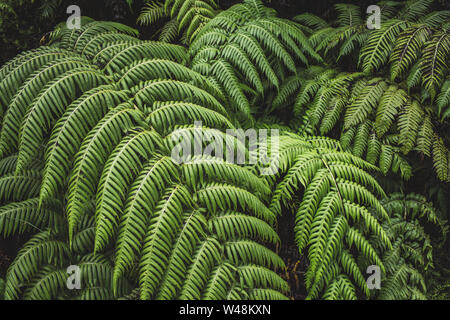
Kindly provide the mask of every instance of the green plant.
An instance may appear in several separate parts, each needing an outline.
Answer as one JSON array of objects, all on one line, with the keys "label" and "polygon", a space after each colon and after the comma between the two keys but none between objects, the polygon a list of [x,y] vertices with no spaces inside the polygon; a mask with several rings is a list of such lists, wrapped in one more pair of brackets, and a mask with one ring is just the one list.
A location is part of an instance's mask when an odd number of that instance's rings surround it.
[{"label": "green plant", "polygon": [[[286,102],[290,101],[295,114],[313,134],[330,135],[339,137],[342,143],[343,148],[358,156],[366,158],[370,163],[378,165],[385,175],[390,169],[395,173],[399,172],[406,180],[412,176],[412,169],[405,156],[414,151],[433,158],[434,167],[437,175],[442,181],[448,181],[449,177],[448,170],[448,150],[443,139],[439,135],[434,124],[435,117],[430,107],[424,106],[418,98],[407,93],[408,89],[381,77],[365,77],[360,73],[339,73],[334,70],[326,70],[314,67],[304,73],[308,78],[298,81],[294,78],[287,81],[273,101],[273,109],[278,108]],[[297,97],[296,90],[300,90]]]},{"label": "green plant", "polygon": [[[62,31],[54,47],[44,48],[22,55],[2,69],[4,92],[12,92],[4,98],[7,106],[4,124],[15,118],[21,125],[18,134],[14,125],[2,126],[3,138],[4,175],[1,194],[12,202],[2,207],[1,225],[4,236],[46,226],[54,230],[36,234],[10,266],[6,279],[6,298],[46,298],[59,296],[62,286],[61,267],[80,260],[69,258],[81,250],[78,254],[114,253],[111,286],[116,297],[124,293],[120,284],[124,274],[131,275],[131,281],[140,287],[140,298],[280,298],[288,292],[287,284],[270,269],[283,268],[283,261],[264,245],[277,243],[278,237],[272,228],[275,222],[273,213],[264,205],[269,190],[259,178],[244,168],[212,159],[213,167],[203,168],[211,159],[195,159],[183,165],[174,164],[169,155],[175,144],[172,135],[192,135],[194,127],[189,125],[193,119],[201,119],[206,125],[224,129],[233,127],[221,103],[221,92],[203,76],[175,62],[157,58],[170,52],[181,54],[182,48],[172,45],[157,45],[157,51],[128,50],[129,40],[102,42],[103,54],[111,54],[107,49],[114,46],[114,57],[133,61],[110,72],[102,70],[75,52],[79,48],[88,53],[92,41],[83,42],[82,36],[88,32],[110,36],[112,31],[122,33],[127,30],[112,24],[85,24],[78,36]],[[13,104],[5,100],[14,96],[12,90],[19,83],[25,83],[15,97],[24,99]],[[82,298],[112,297],[103,290],[90,294],[80,293]],[[48,268],[44,263],[51,252],[59,252]],[[203,134],[226,135],[217,129],[203,129]],[[30,176],[37,180],[38,189],[24,180]],[[105,279],[107,267],[100,267],[100,279]],[[245,227],[238,232],[232,227],[239,224]],[[36,158],[44,165],[35,166]],[[39,152],[44,143],[45,154]],[[91,224],[82,223],[90,217]],[[68,220],[61,219],[64,211]],[[112,61],[98,57],[98,61]],[[57,205],[60,200],[65,210]],[[47,291],[47,280],[52,286]]]},{"label": "green plant", "polygon": [[[413,151],[433,159],[433,166],[439,179],[445,182],[449,179],[449,155],[445,121],[448,105],[448,83],[444,81],[448,70],[449,40],[447,22],[450,11],[440,11],[430,12],[432,0],[412,0],[402,3],[387,1],[380,2],[382,24],[380,29],[369,30],[366,26],[366,21],[360,17],[360,7],[350,4],[339,4],[335,6],[338,13],[337,20],[330,25],[319,17],[309,14],[301,14],[293,19],[302,24],[314,49],[323,54],[330,65],[335,66],[336,70],[323,66],[300,69],[297,74],[289,77],[284,81],[269,105],[269,112],[282,112],[289,105],[297,116],[296,121],[302,124],[301,128],[311,134],[325,135],[340,139],[345,150],[366,158],[370,163],[378,165],[384,174],[391,170],[406,179],[412,177],[413,169],[409,154]],[[360,72],[341,71],[342,66],[348,63],[358,65]]]},{"label": "green plant", "polygon": [[138,18],[138,22],[142,25],[150,25],[155,24],[162,20],[166,21],[164,25],[159,32],[159,41],[171,42],[177,38],[181,37],[183,43],[189,44],[195,36],[197,32],[217,14],[218,8],[217,0],[197,0],[193,1],[173,0],[166,0],[164,1],[147,1]]},{"label": "green plant", "polygon": [[[378,214],[389,220],[388,215],[374,194],[384,197],[384,192],[373,177],[364,170],[377,170],[374,166],[349,153],[342,152],[339,143],[329,139],[310,137],[305,137],[289,134],[280,138],[279,176],[282,180],[276,184],[269,209],[280,215],[284,205],[295,214],[295,239],[300,253],[307,252],[309,264],[306,274],[306,283],[309,299],[315,299],[323,295],[327,299],[356,299],[355,283],[364,295],[369,296],[369,290],[365,281],[363,265],[357,264],[354,252],[357,252],[373,263],[380,266],[384,273],[384,266],[376,251],[365,237],[372,233],[386,246],[390,248],[391,244],[385,232],[366,207],[374,207]],[[303,195],[295,200],[299,193]]]},{"label": "green plant", "polygon": [[[437,212],[423,196],[412,194],[405,195],[399,194],[393,194],[384,201],[383,205],[392,217],[389,223],[385,223],[383,226],[392,242],[392,248],[384,251],[382,259],[386,267],[387,274],[386,279],[382,281],[382,286],[377,299],[402,300],[418,299],[423,300],[430,296],[433,275],[432,271],[435,267],[433,260],[433,248],[445,242],[448,229],[440,219]],[[438,229],[441,236],[437,239],[432,239],[424,227],[427,222]],[[385,247],[374,237],[371,242],[376,246]]]},{"label": "green plant", "polygon": [[[447,11],[432,12],[432,1],[381,2],[383,26],[378,30],[367,30],[357,5],[336,4],[337,20],[333,22],[305,13],[292,20],[281,18],[259,0],[246,0],[223,11],[216,1],[177,1],[152,2],[142,11],[140,22],[159,28],[159,18],[169,21],[159,33],[160,41],[140,40],[137,29],[115,22],[104,22],[83,16],[81,30],[69,30],[63,22],[42,39],[47,45],[20,54],[0,68],[0,238],[19,235],[27,240],[9,267],[3,282],[0,278],[0,295],[7,299],[288,299],[295,294],[281,276],[286,268],[280,248],[283,231],[278,224],[293,215],[294,242],[305,264],[305,296],[309,299],[398,299],[446,297],[445,241],[438,243],[435,235],[446,234],[446,192],[449,179],[448,124]],[[256,148],[227,131],[242,127],[278,130],[279,134],[259,142]],[[367,266],[375,264],[382,268],[384,288],[377,294],[370,293],[365,277]],[[67,290],[68,266],[80,266],[82,289]],[[239,153],[249,159],[257,153],[268,156],[254,163],[234,164],[234,156]],[[433,167],[438,177],[428,181],[440,183],[432,188],[424,183]],[[381,185],[408,193],[387,196]],[[425,189],[427,198],[410,193],[416,189]],[[429,200],[433,200],[443,212],[435,210]],[[396,172],[405,179],[399,182]]]},{"label": "green plant", "polygon": [[[24,93],[34,94],[35,98],[28,96],[20,103],[8,103],[2,134],[2,157],[18,154],[6,162],[13,172],[5,175],[5,191],[16,187],[13,197],[20,196],[23,202],[14,202],[2,208],[7,214],[1,219],[5,235],[28,230],[31,225],[38,226],[51,225],[67,241],[58,242],[66,251],[73,248],[78,226],[83,217],[89,216],[85,206],[93,201],[94,235],[84,235],[77,247],[88,247],[88,241],[94,239],[93,253],[106,252],[115,242],[114,288],[123,275],[137,268],[141,298],[208,297],[212,298],[251,297],[280,298],[287,290],[286,284],[268,268],[282,268],[283,261],[263,245],[279,241],[274,229],[275,215],[265,205],[270,191],[264,181],[247,169],[223,161],[200,157],[180,166],[175,165],[168,156],[175,145],[172,134],[192,135],[191,121],[197,119],[214,128],[233,128],[220,102],[223,98],[221,92],[213,83],[196,72],[174,62],[161,59],[142,59],[140,51],[119,47],[125,40],[103,44],[102,55],[110,45],[119,48],[115,55],[137,61],[113,70],[115,74],[100,70],[91,63],[73,52],[79,49],[74,43],[80,44],[81,52],[89,52],[88,46],[95,43],[62,31],[58,48],[44,48],[19,57],[2,70],[7,80],[2,83],[5,92],[12,92],[5,100],[14,96],[12,89],[20,82],[24,83],[16,99]],[[6,279],[7,298],[18,298],[15,266],[21,262],[17,258],[11,266]],[[125,31],[114,24],[98,24],[93,22],[85,25],[80,35],[90,31],[110,36],[111,29],[120,32]],[[51,207],[57,200],[63,201],[68,221],[68,234],[57,217]],[[31,174],[41,179],[38,195],[18,177]],[[31,281],[46,253],[37,250],[33,267],[21,281]],[[220,285],[229,288],[229,292],[208,285],[208,279],[221,275]],[[185,273],[200,276],[201,282],[182,282]],[[161,45],[155,54],[176,49],[174,45]],[[39,170],[32,164],[39,158],[46,164]],[[17,135],[10,119],[17,119],[20,129]],[[221,134],[217,129],[204,129],[203,134]],[[251,287],[247,290],[234,288],[239,282]],[[58,96],[63,87],[66,94],[56,101],[51,97]],[[46,247],[49,239],[45,238],[38,245]],[[66,259],[62,258],[57,266],[67,265]],[[39,151],[42,144],[46,145],[44,156]],[[238,232],[234,229],[238,225],[246,226]],[[59,59],[61,53],[73,58]],[[40,62],[42,68],[35,65],[33,59]],[[43,220],[44,211],[50,217]],[[147,57],[154,54],[146,51]],[[19,223],[28,220],[26,225]]]},{"label": "green plant", "polygon": [[[307,64],[310,57],[321,62],[321,57],[315,52],[297,24],[286,19],[278,18],[273,10],[265,7],[260,0],[254,1],[245,1],[219,13],[209,9],[207,14],[202,10],[196,11],[195,6],[213,6],[215,1],[208,1],[207,5],[202,1],[184,1],[168,1],[164,4],[149,4],[150,8],[144,11],[140,19],[149,23],[153,23],[166,12],[171,5],[171,15],[179,15],[175,23],[181,23],[180,30],[195,12],[193,22],[187,31],[185,43],[189,45],[188,57],[189,65],[192,69],[202,74],[218,85],[230,101],[228,107],[233,109],[236,118],[242,122],[248,121],[253,123],[253,114],[260,111],[251,106],[251,101],[257,99],[262,96],[264,91],[277,89],[285,73],[296,72],[295,65],[297,60]],[[162,36],[174,41],[172,26],[176,27],[172,19],[163,29]],[[203,24],[198,21],[208,21]],[[209,16],[205,19],[202,15]]]},{"label": "green plant", "polygon": [[339,14],[334,26],[330,25],[318,17],[308,14],[299,15],[293,19],[305,24],[311,33],[310,39],[316,49],[330,55],[330,57],[337,56],[336,61],[340,61],[343,57],[355,55],[355,51],[359,48],[358,64],[364,73],[371,74],[390,63],[390,75],[392,80],[405,79],[408,70],[410,75],[414,72],[420,72],[422,76],[422,86],[431,93],[431,98],[435,97],[436,91],[441,85],[447,68],[446,61],[449,54],[448,47],[449,37],[447,33],[450,11],[441,11],[429,12],[434,0],[410,0],[402,3],[390,1],[380,1],[378,4],[381,9],[381,28],[372,30],[366,28],[366,21],[361,18],[361,8],[352,4],[337,4],[335,7]]}]

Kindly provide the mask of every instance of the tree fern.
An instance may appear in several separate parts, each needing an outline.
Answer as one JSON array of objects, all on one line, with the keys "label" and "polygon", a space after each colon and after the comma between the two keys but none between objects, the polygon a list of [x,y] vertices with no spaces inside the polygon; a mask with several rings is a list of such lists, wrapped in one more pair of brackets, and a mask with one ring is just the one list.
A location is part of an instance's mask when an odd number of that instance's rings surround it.
[{"label": "tree fern", "polygon": [[434,35],[432,39],[425,44],[421,66],[423,77],[422,82],[425,88],[429,90],[432,94],[432,100],[436,93],[436,87],[438,87],[442,84],[447,66],[448,58],[450,54],[450,37],[445,31]]},{"label": "tree fern", "polygon": [[[324,25],[309,32],[311,41],[316,49],[329,56],[332,62],[340,62],[345,55],[356,60],[362,71],[368,74],[374,73],[380,70],[389,62],[391,66],[391,79],[404,79],[407,73],[417,61],[420,65],[421,72],[427,71],[422,80],[422,86],[432,93],[431,98],[435,98],[437,87],[442,84],[442,77],[445,76],[448,37],[443,26],[449,15],[449,11],[440,11],[430,12],[432,0],[412,0],[403,2],[380,1],[378,5],[381,9],[382,21],[381,28],[369,30],[359,15],[360,10],[356,5],[340,4],[335,7],[337,14],[336,28]],[[313,19],[320,19],[307,14],[305,19],[300,18],[300,22],[309,26]]]},{"label": "tree fern", "polygon": [[[309,60],[306,55],[320,61],[320,57],[314,50],[305,36],[295,23],[272,16],[260,2],[245,1],[219,14],[203,27],[195,37],[188,52],[192,58],[192,68],[220,83],[227,95],[231,99],[233,107],[245,117],[249,117],[251,112],[248,100],[239,82],[247,83],[258,92],[261,93],[261,84],[266,78],[273,86],[278,87],[279,80],[268,58],[273,57],[282,64],[286,72],[295,72],[294,59],[299,59],[305,63]],[[234,67],[242,72],[242,76],[234,72]],[[224,50],[213,50],[221,48]]]},{"label": "tree fern", "polygon": [[[400,85],[380,77],[362,78],[360,73],[349,74],[326,71],[319,71],[319,75],[305,71],[305,75],[313,78],[300,81],[296,87],[297,91],[293,90],[283,96],[283,101],[290,101],[295,114],[304,115],[303,123],[315,127],[314,133],[318,132],[336,137],[333,129],[340,128],[340,138],[343,148],[352,152],[357,156],[364,157],[373,164],[378,164],[384,174],[391,170],[398,172],[407,180],[411,175],[411,168],[404,156],[416,151],[433,158],[438,176],[444,182],[447,178],[446,171],[447,166],[446,157],[448,150],[443,140],[435,145],[436,157],[432,152],[433,137],[437,133],[425,108],[430,108],[412,95],[407,93]],[[274,103],[280,105],[281,96],[274,98]]]},{"label": "tree fern", "polygon": [[[167,145],[173,142],[170,133],[200,117],[207,125],[224,129],[233,127],[222,104],[223,96],[216,85],[201,75],[174,62],[157,59],[137,59],[139,52],[114,76],[119,80],[114,83],[102,71],[92,67],[77,68],[36,89],[36,99],[27,103],[18,141],[19,154],[14,160],[16,174],[27,174],[26,167],[33,167],[33,158],[42,158],[46,165],[36,173],[40,191],[32,189],[32,184],[21,184],[19,175],[10,179],[17,190],[13,197],[7,182],[9,169],[4,177],[6,192],[1,194],[13,201],[23,192],[24,204],[12,203],[3,208],[8,215],[22,218],[25,211],[28,222],[41,226],[52,227],[55,231],[38,233],[23,252],[33,250],[33,268],[19,279],[17,270],[23,268],[20,255],[10,269],[6,287],[6,297],[38,299],[60,296],[85,299],[107,299],[124,295],[123,278],[128,277],[140,285],[140,298],[211,297],[219,298],[236,296],[238,287],[246,283],[242,289],[249,297],[254,290],[269,290],[268,297],[279,298],[288,291],[286,283],[277,275],[264,270],[284,267],[282,260],[264,245],[280,241],[273,230],[274,215],[265,205],[270,189],[246,168],[217,161],[206,177],[198,173],[202,163],[215,160],[198,158],[192,164],[175,164],[169,156]],[[113,266],[105,261],[87,271],[93,277],[77,295],[69,294],[62,288],[63,268],[71,259],[72,252],[84,255],[114,252],[117,248]],[[120,26],[96,23],[79,34],[62,33],[60,44],[75,49],[84,40],[111,27],[122,30]],[[50,214],[41,214],[59,197],[65,204],[60,216],[67,216],[68,234]],[[52,91],[54,97],[58,97],[59,84],[67,78],[77,79],[77,72],[87,72],[83,79],[64,82],[70,95],[44,104]],[[48,267],[42,264],[55,245],[62,253]],[[5,224],[4,233],[27,230],[22,223]],[[190,271],[205,280],[199,284],[191,283],[191,277],[183,278]],[[241,221],[247,227],[236,233],[231,229]],[[37,145],[46,144],[44,156],[37,152]],[[41,136],[28,135],[39,124]],[[224,175],[229,184],[218,183],[218,174]],[[253,180],[243,184],[240,177],[249,177]],[[19,289],[18,281],[26,283],[25,290]],[[27,202],[37,206],[24,211]],[[197,268],[208,261],[210,266],[205,269]],[[184,275],[175,286],[172,279]],[[78,262],[83,271],[83,257]],[[39,219],[33,212],[41,212]],[[185,252],[189,243],[191,252]],[[221,217],[218,225],[216,217]]]},{"label": "tree fern", "polygon": [[[393,190],[422,188],[416,175],[433,168],[444,187],[450,176],[447,128],[448,103],[446,11],[431,12],[432,0],[381,1],[382,29],[369,30],[365,25],[364,10],[353,4],[336,4],[334,21],[303,13],[292,20],[280,18],[260,0],[246,0],[222,11],[215,0],[169,0],[147,4],[138,21],[161,29],[154,34],[163,42],[138,39],[136,29],[113,22],[100,22],[83,16],[81,29],[69,29],[63,22],[40,40],[49,45],[21,54],[0,68],[0,236],[26,235],[31,237],[8,268],[5,281],[0,280],[0,298],[21,299],[286,299],[290,296],[289,273],[282,258],[286,231],[282,223],[292,215],[294,240],[306,267],[303,277],[293,276],[296,283],[305,282],[307,299],[407,298],[422,299],[441,295],[440,255],[435,253],[440,244],[426,233],[430,227],[445,235],[447,228],[440,215],[424,197],[393,195],[380,202],[386,195],[381,185]],[[279,130],[282,135],[257,144],[256,149],[231,130],[242,132],[250,128]],[[382,291],[370,292],[364,276],[367,265],[379,265],[383,274]],[[81,289],[67,290],[67,266],[81,267]],[[412,181],[391,182],[392,172]],[[259,153],[271,158],[269,164],[263,159],[248,164]],[[312,60],[321,65],[308,66]]]},{"label": "tree fern", "polygon": [[[377,199],[371,192],[375,192],[381,196],[385,194],[374,178],[364,171],[375,167],[348,153],[329,148],[328,142],[319,140],[315,143],[293,135],[282,136],[280,150],[281,182],[276,185],[270,207],[276,213],[280,214],[282,205],[287,204],[298,190],[304,189],[302,198],[296,210],[295,239],[300,252],[307,251],[310,264],[306,274],[306,284],[309,291],[309,298],[318,298],[325,289],[325,297],[335,296],[331,293],[332,281],[337,275],[327,278],[328,269],[334,262],[341,263],[340,269],[348,273],[368,296],[368,291],[360,269],[345,249],[345,241],[349,249],[354,245],[361,252],[375,263],[381,265],[381,261],[376,252],[365,238],[363,234],[349,225],[363,220],[369,226],[371,231],[377,234],[390,247],[390,242],[383,230],[375,219],[364,206],[377,208],[378,212],[387,219],[387,214]],[[353,295],[344,295],[347,299]],[[339,258],[346,253],[346,258]],[[333,144],[339,148],[339,143]]]},{"label": "tree fern", "polygon": [[159,39],[163,41],[166,40],[171,40],[177,37],[181,37],[185,39],[186,45],[190,43],[197,32],[214,17],[216,16],[218,9],[218,3],[214,0],[190,0],[186,1],[178,0],[166,0],[162,2],[148,2],[142,10],[138,19],[138,23],[145,25],[153,25],[162,20],[170,20],[162,28]]},{"label": "tree fern", "polygon": [[442,87],[441,92],[438,96],[436,101],[438,109],[438,115],[442,118],[440,119],[445,119],[450,116],[450,107],[449,109],[450,103],[450,82],[448,78],[444,83]]},{"label": "tree fern", "polygon": [[367,42],[361,51],[360,58],[361,67],[364,72],[369,73],[376,71],[384,64],[388,61],[389,56],[391,52],[391,45],[400,33],[408,27],[408,23],[402,20],[392,20],[385,23],[379,30],[373,31],[367,40]]},{"label": "tree fern", "polygon": [[[392,241],[392,249],[383,251],[383,261],[387,270],[386,279],[382,281],[381,289],[377,297],[379,299],[393,299],[397,300],[412,299],[427,299],[427,288],[431,275],[430,271],[433,267],[433,245],[437,246],[437,244],[424,229],[426,222],[438,226],[441,239],[446,236],[447,230],[440,218],[437,211],[433,208],[432,204],[427,202],[423,196],[415,194],[393,194],[383,201],[383,205],[392,217],[390,222],[385,224],[384,227],[389,237]],[[379,246],[379,242],[373,239],[374,245]]]}]

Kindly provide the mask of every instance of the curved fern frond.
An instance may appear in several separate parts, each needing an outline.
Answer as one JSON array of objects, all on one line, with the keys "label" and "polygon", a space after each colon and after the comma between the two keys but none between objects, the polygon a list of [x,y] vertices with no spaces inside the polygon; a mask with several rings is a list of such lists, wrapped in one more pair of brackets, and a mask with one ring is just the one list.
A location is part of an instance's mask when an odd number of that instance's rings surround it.
[{"label": "curved fern frond", "polygon": [[66,244],[56,238],[54,233],[50,231],[42,231],[31,238],[19,252],[16,258],[9,267],[6,277],[5,292],[5,300],[18,299],[21,290],[20,284],[31,280],[34,275],[38,272],[40,267],[46,264],[54,264],[61,267],[69,255],[69,250]]},{"label": "curved fern frond", "polygon": [[[29,108],[22,122],[19,137],[19,154],[17,162],[16,173],[18,173],[27,166],[38,151],[42,142],[44,134],[51,130],[53,122],[62,115],[66,108],[77,96],[77,92],[85,92],[97,86],[108,83],[107,77],[93,69],[83,67],[72,70],[62,75],[51,82],[44,88]],[[61,91],[63,87],[65,91],[65,96],[58,96]],[[59,99],[54,99],[57,95]]]},{"label": "curved fern frond", "polygon": [[402,20],[392,19],[382,25],[380,29],[373,30],[361,51],[359,63],[364,73],[371,73],[379,69],[388,61],[392,48],[392,44],[402,31],[403,31],[409,26],[408,22]]},{"label": "curved fern frond", "polygon": [[95,126],[84,140],[75,158],[69,181],[68,196],[67,213],[69,225],[69,238],[72,239],[73,231],[80,217],[84,211],[84,206],[95,194],[97,184],[100,178],[101,171],[114,147],[119,143],[125,133],[124,131],[135,126],[140,117],[139,112],[126,102],[108,112],[104,118]]},{"label": "curved fern frond", "polygon": [[147,159],[149,159],[154,150],[160,147],[162,143],[161,138],[155,131],[151,131],[139,129],[132,129],[128,134],[117,146],[109,157],[105,165],[97,188],[96,201],[96,235],[94,252],[101,251],[106,245],[117,230],[118,222],[123,204],[124,203],[128,185],[130,185],[142,164]]},{"label": "curved fern frond", "polygon": [[[56,195],[58,189],[64,186],[71,166],[71,162],[65,159],[72,159],[81,146],[83,140],[98,121],[100,121],[110,108],[113,108],[122,102],[126,101],[127,97],[126,93],[114,90],[113,86],[99,86],[87,92],[68,107],[60,119],[56,122],[49,140],[45,154],[45,166],[40,194],[41,202]],[[81,126],[80,121],[83,123]]]},{"label": "curved fern frond", "polygon": [[39,198],[33,198],[22,202],[14,202],[0,207],[0,234],[4,237],[8,237],[15,234],[22,234],[31,231],[35,232],[47,227],[58,232],[63,230],[64,223],[62,215],[62,208],[60,203],[55,200],[49,202],[44,206],[39,206]]},{"label": "curved fern frond", "polygon": [[431,92],[433,101],[437,91],[436,87],[440,86],[444,80],[445,72],[447,68],[448,57],[450,56],[450,37],[445,31],[434,35],[432,39],[425,43],[421,67],[423,76],[422,81],[423,86]]},{"label": "curved fern frond", "polygon": [[395,41],[395,45],[391,57],[390,55],[391,69],[391,79],[394,80],[406,72],[414,63],[417,59],[423,44],[427,41],[430,36],[431,32],[429,27],[425,25],[420,25],[417,27],[409,28],[402,32]]},{"label": "curved fern frond", "polygon": [[85,59],[74,56],[53,61],[45,65],[34,73],[30,75],[25,82],[16,93],[9,103],[9,106],[4,116],[3,123],[0,134],[0,153],[4,156],[18,148],[18,140],[20,127],[23,119],[27,112],[30,108],[34,100],[45,86],[52,80],[70,70],[85,66],[89,62]]}]

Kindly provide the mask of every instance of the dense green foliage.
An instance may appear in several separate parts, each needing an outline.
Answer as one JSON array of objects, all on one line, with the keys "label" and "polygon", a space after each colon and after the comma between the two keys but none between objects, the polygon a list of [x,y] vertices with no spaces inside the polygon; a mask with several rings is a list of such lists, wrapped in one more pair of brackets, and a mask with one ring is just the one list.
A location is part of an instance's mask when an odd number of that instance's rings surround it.
[{"label": "dense green foliage", "polygon": [[[431,0],[387,1],[379,4],[382,9],[381,29],[367,29],[364,9],[352,4],[335,4],[335,20],[304,13],[287,20],[260,0],[245,0],[225,9],[215,0],[146,1],[137,23],[157,30],[153,40],[139,40],[139,31],[127,25],[82,17],[82,29],[68,30],[64,21],[44,37],[39,48],[22,52],[0,68],[0,238],[19,236],[26,240],[0,281],[0,299],[18,299],[288,299],[292,294],[289,282],[280,277],[287,265],[277,249],[281,244],[279,221],[293,215],[293,237],[298,252],[308,260],[304,278],[307,299],[420,299],[448,297],[449,274],[446,250],[448,184],[450,180],[448,72],[450,13]],[[256,151],[228,131],[239,128],[278,129],[281,136],[258,143]],[[182,161],[172,161],[181,140],[188,149],[199,144],[203,151],[213,142],[224,151],[182,156]],[[375,264],[382,270],[382,289],[377,291],[368,290],[366,269]],[[233,157],[239,152],[250,157],[254,152],[267,153],[273,162],[236,164]],[[67,289],[68,266],[80,266],[81,290]]]}]

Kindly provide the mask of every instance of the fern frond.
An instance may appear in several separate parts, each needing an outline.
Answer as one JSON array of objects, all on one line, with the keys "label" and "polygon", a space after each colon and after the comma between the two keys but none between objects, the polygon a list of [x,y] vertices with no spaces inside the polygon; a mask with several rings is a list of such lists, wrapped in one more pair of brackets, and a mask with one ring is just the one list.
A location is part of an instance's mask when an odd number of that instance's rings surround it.
[{"label": "fern frond", "polygon": [[27,199],[32,198],[37,196],[39,192],[39,188],[41,181],[41,174],[40,170],[34,170],[26,171],[18,175],[13,174],[15,173],[6,174],[0,177],[0,199],[2,203],[15,202],[19,202]]},{"label": "fern frond", "polygon": [[437,88],[442,84],[447,66],[448,58],[450,54],[450,37],[445,31],[440,33],[436,33],[431,40],[425,43],[421,65],[422,74],[423,74],[422,82],[423,86],[431,92],[432,99],[433,101],[437,92]]},{"label": "fern frond", "polygon": [[364,73],[368,74],[376,71],[382,67],[388,60],[392,49],[392,45],[401,32],[405,30],[410,25],[405,20],[392,19],[382,25],[380,29],[372,31],[361,51],[359,63]]},{"label": "fern frond", "polygon": [[31,280],[34,275],[38,272],[40,267],[46,264],[54,264],[60,266],[65,262],[69,254],[69,250],[66,244],[56,238],[54,233],[50,231],[42,231],[31,238],[19,252],[16,258],[10,266],[9,266],[6,277],[5,292],[5,299],[8,300],[17,299],[21,291],[20,284]]},{"label": "fern frond", "polygon": [[[96,71],[90,68],[82,67],[70,71],[60,76],[48,84],[41,92],[28,109],[27,113],[23,119],[19,135],[19,154],[17,162],[16,173],[18,173],[26,167],[38,152],[43,139],[44,134],[51,130],[53,123],[57,117],[62,115],[66,108],[77,96],[77,91],[85,92],[97,86],[108,83],[107,77]],[[65,96],[58,95],[62,90],[63,87],[65,91]],[[57,100],[53,97],[59,97]]]},{"label": "fern frond", "polygon": [[29,76],[28,78],[10,101],[6,112],[3,119],[3,123],[0,134],[0,153],[4,156],[10,153],[18,148],[18,143],[20,127],[23,119],[30,108],[34,100],[45,86],[52,80],[70,70],[85,66],[89,62],[85,59],[74,56],[55,60],[45,65]]},{"label": "fern frond", "polygon": [[119,143],[126,129],[130,129],[135,126],[136,121],[140,116],[137,110],[127,103],[120,105],[108,112],[104,118],[95,126],[84,140],[75,158],[69,181],[68,196],[67,213],[69,225],[69,239],[72,240],[73,231],[78,221],[84,210],[85,205],[95,194],[97,184],[100,178],[101,171],[114,147]]},{"label": "fern frond", "polygon": [[361,24],[362,20],[361,19],[360,10],[359,6],[351,4],[337,4],[336,3],[335,8],[338,12],[338,16],[337,20],[340,26],[351,26]]},{"label": "fern frond", "polygon": [[405,19],[410,21],[414,21],[425,14],[426,13],[433,2],[433,0],[409,0],[405,2],[405,7],[400,11],[399,16],[404,18]]},{"label": "fern frond", "polygon": [[436,102],[438,109],[438,114],[442,120],[444,120],[448,117],[450,116],[450,81],[448,78],[444,83],[436,100]]},{"label": "fern frond", "polygon": [[324,29],[324,28],[328,27],[328,23],[326,21],[319,17],[315,15],[308,13],[304,13],[293,17],[293,20],[299,23],[304,24],[316,30]]},{"label": "fern frond", "polygon": [[[41,202],[56,195],[58,189],[64,186],[71,167],[71,162],[64,159],[72,159],[81,146],[83,140],[98,121],[100,121],[107,112],[109,108],[113,108],[127,99],[127,95],[122,92],[114,90],[112,86],[99,86],[87,92],[78,99],[68,106],[61,118],[56,122],[49,140],[45,154],[45,168],[43,174],[40,196]],[[84,125],[79,125],[81,120]]]},{"label": "fern frond", "polygon": [[96,196],[96,235],[94,252],[102,251],[116,232],[119,223],[119,219],[126,194],[128,185],[130,185],[142,165],[143,160],[149,159],[155,149],[159,148],[162,143],[162,138],[154,131],[143,130],[140,127],[129,131],[126,137],[120,142],[110,155],[105,165],[98,184]]},{"label": "fern frond", "polygon": [[163,19],[165,19],[169,17],[169,15],[165,8],[164,4],[159,2],[147,2],[145,6],[141,11],[139,16],[137,20],[138,23],[142,25],[150,25],[155,23]]},{"label": "fern frond", "polygon": [[424,43],[429,39],[431,32],[430,28],[425,25],[420,25],[416,27],[409,28],[402,32],[395,41],[395,45],[391,57],[390,55],[391,69],[391,80],[393,81],[406,72],[417,60],[421,49]]},{"label": "fern frond", "polygon": [[214,213],[221,209],[223,211],[228,209],[237,210],[241,209],[244,210],[250,210],[256,216],[272,225],[274,223],[275,215],[269,210],[267,208],[260,199],[253,194],[246,190],[232,185],[221,184],[217,183],[210,183],[197,191],[196,195],[200,203],[202,203],[209,210]]},{"label": "fern frond", "polygon": [[407,101],[407,94],[396,86],[391,84],[386,90],[380,100],[376,116],[375,127],[378,138],[380,138],[385,135],[390,128],[396,117],[399,111]]},{"label": "fern frond", "polygon": [[44,206],[39,206],[39,199],[34,198],[20,202],[14,202],[0,207],[0,233],[4,237],[8,237],[15,234],[22,234],[26,232],[35,232],[47,227],[58,232],[63,230],[64,223],[62,214],[62,209],[61,205],[58,201],[54,200],[48,203]]}]

